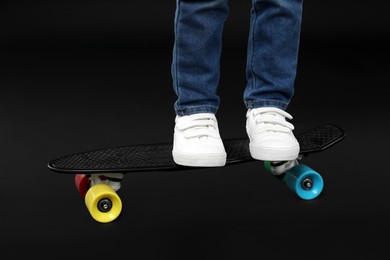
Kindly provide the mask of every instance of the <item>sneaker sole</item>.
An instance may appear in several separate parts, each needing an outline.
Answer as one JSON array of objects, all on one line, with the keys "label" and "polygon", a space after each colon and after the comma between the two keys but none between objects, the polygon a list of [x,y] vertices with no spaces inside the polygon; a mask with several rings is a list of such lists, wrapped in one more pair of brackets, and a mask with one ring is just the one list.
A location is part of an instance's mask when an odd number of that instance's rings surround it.
[{"label": "sneaker sole", "polygon": [[273,149],[267,149],[263,148],[255,147],[250,144],[249,147],[250,153],[253,158],[257,160],[270,161],[279,161],[294,160],[298,158],[299,154],[299,147],[296,147],[288,149],[281,149],[277,150]]},{"label": "sneaker sole", "polygon": [[218,167],[225,166],[226,162],[226,154],[209,154],[195,155],[181,154],[174,151],[172,153],[174,161],[177,164],[185,166],[202,167]]}]

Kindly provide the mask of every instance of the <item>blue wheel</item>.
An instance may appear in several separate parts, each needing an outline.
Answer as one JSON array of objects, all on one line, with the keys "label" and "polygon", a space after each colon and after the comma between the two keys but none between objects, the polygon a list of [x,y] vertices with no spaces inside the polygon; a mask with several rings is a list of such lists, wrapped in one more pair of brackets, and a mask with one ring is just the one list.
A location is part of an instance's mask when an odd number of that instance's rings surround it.
[{"label": "blue wheel", "polygon": [[324,182],[320,174],[315,171],[309,167],[303,164],[298,164],[286,172],[284,179],[287,186],[301,198],[305,200],[311,200],[319,196],[323,189]]}]

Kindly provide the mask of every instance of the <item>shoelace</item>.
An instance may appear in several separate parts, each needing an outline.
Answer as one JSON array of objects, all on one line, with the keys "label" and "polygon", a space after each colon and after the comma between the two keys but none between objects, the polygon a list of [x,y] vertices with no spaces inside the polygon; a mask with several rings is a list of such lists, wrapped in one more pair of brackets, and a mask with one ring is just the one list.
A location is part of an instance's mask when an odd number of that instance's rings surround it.
[{"label": "shoelace", "polygon": [[269,108],[267,110],[261,109],[253,109],[252,112],[255,119],[256,125],[262,127],[257,127],[256,132],[259,133],[265,131],[284,132],[288,133],[294,130],[294,126],[290,123],[286,121],[286,118],[291,120],[292,116],[288,113],[284,111],[279,109]]},{"label": "shoelace", "polygon": [[178,130],[183,131],[183,134],[185,138],[192,138],[217,137],[216,127],[217,125],[215,118],[211,117],[206,114],[200,114],[198,115],[194,115],[190,117],[192,118],[181,118],[179,122],[178,122],[176,126]]}]

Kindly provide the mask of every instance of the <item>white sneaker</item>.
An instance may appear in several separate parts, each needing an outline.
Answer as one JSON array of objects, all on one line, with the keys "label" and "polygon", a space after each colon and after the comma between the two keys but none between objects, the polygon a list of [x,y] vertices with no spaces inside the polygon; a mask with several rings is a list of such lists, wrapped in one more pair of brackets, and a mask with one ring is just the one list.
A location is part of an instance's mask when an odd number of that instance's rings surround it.
[{"label": "white sneaker", "polygon": [[187,116],[176,116],[175,123],[174,134],[173,149],[172,153],[175,163],[182,165],[189,166],[216,167],[225,165],[227,156],[225,150],[219,131],[217,120],[214,114],[210,113],[200,113]]},{"label": "white sneaker", "polygon": [[261,107],[263,108],[249,109],[247,112],[246,130],[249,137],[250,143],[249,147],[251,155],[254,159],[268,161],[296,160],[300,149],[299,144],[292,131],[294,127],[291,123],[287,122],[285,118],[292,119],[292,116],[286,112],[278,108],[272,107]]}]

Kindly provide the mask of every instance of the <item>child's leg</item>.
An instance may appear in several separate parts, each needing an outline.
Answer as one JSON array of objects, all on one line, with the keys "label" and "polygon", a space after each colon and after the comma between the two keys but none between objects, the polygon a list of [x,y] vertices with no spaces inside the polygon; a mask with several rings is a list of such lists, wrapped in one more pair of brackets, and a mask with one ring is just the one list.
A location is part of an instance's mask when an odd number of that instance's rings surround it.
[{"label": "child's leg", "polygon": [[181,116],[199,113],[211,113],[215,114],[219,106],[219,98],[217,94],[217,88],[219,81],[220,71],[220,60],[222,40],[222,34],[224,22],[228,14],[228,0],[204,0],[200,1],[190,0],[176,0],[177,5],[174,26],[175,40],[174,44],[172,68],[173,87],[177,97],[175,104],[175,110],[177,114]]},{"label": "child's leg", "polygon": [[302,12],[302,4],[303,0],[252,0],[252,5],[250,23],[250,31],[248,43],[247,68],[247,85],[244,95],[244,100],[247,108],[268,107],[277,107],[285,111],[294,93],[294,84],[296,73]]},{"label": "child's leg", "polygon": [[189,166],[225,166],[227,156],[219,132],[217,120],[215,116],[219,106],[219,98],[217,94],[220,72],[220,59],[222,44],[222,35],[224,22],[228,14],[228,0],[176,0],[177,7],[175,17],[175,40],[173,53],[172,74],[174,88],[177,98],[175,105],[176,114],[172,155],[174,160],[177,164]]},{"label": "child's leg", "polygon": [[299,144],[293,133],[294,126],[285,119],[292,119],[291,115],[284,111],[287,107],[294,93],[294,85],[297,64],[303,0],[252,0],[250,32],[248,43],[247,68],[247,84],[244,94],[244,102],[248,109],[246,127],[250,142],[250,153],[256,159],[274,161],[295,160],[299,155]]}]

